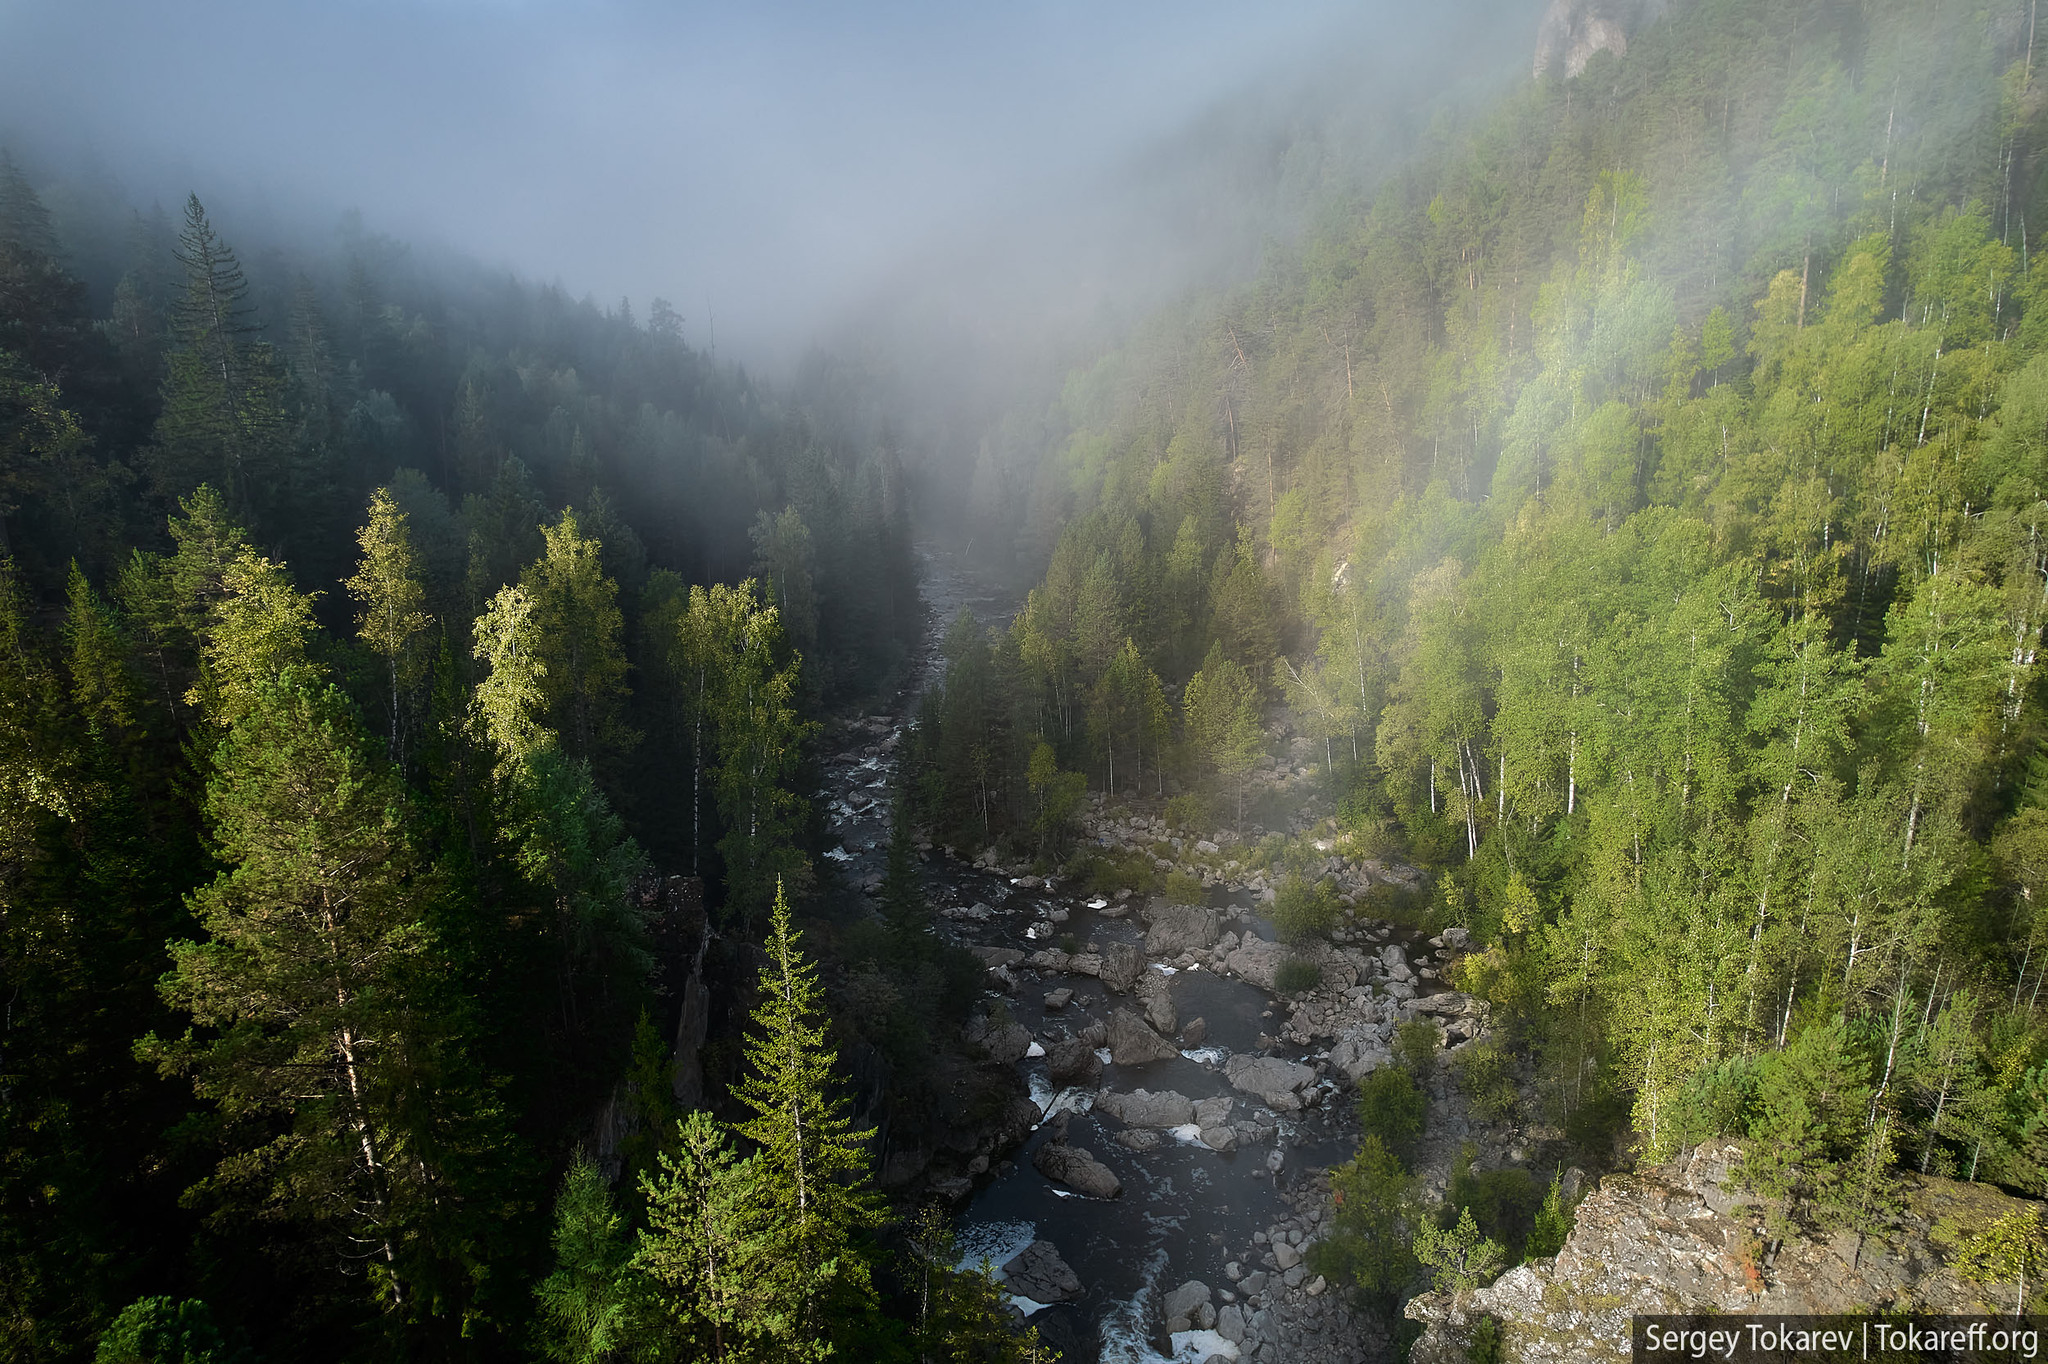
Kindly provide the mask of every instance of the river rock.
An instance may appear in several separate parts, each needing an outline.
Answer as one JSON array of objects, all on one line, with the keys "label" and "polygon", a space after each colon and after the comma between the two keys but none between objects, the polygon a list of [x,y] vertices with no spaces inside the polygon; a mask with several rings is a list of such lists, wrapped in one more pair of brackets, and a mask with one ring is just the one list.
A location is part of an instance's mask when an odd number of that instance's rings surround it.
[{"label": "river rock", "polygon": [[1230,1152],[1235,1150],[1239,1143],[1238,1131],[1229,1125],[1200,1128],[1200,1138],[1210,1149],[1220,1152]]},{"label": "river rock", "polygon": [[1090,1020],[1075,1036],[1084,1041],[1092,1048],[1100,1048],[1106,1045],[1107,1037],[1106,1025],[1100,1020]]},{"label": "river rock", "polygon": [[1192,1106],[1191,1121],[1205,1129],[1219,1127],[1226,1122],[1235,1102],[1230,1096],[1219,1096],[1196,1101]]},{"label": "river rock", "polygon": [[1755,1199],[1732,1188],[1731,1173],[1742,1157],[1741,1144],[1716,1140],[1664,1165],[1609,1176],[1579,1205],[1565,1246],[1555,1258],[1530,1260],[1483,1288],[1464,1294],[1426,1293],[1408,1303],[1404,1315],[1425,1325],[1411,1356],[1416,1364],[1448,1364],[1468,1358],[1474,1332],[1485,1317],[1498,1322],[1498,1359],[1507,1364],[1559,1361],[1628,1361],[1631,1357],[1631,1318],[1639,1314],[2011,1314],[2015,1305],[2014,1283],[1973,1284],[1950,1269],[1955,1234],[1978,1231],[2012,1211],[2039,1212],[2040,1204],[2007,1196],[1988,1185],[1901,1174],[1901,1207],[1881,1237],[1788,1238],[1766,1264],[1751,1250],[1769,1237]]},{"label": "river rock", "polygon": [[1226,965],[1229,970],[1256,987],[1269,992],[1273,989],[1275,977],[1281,963],[1287,959],[1287,951],[1281,945],[1247,934],[1242,943],[1226,957]]},{"label": "river rock", "polygon": [[1194,1115],[1199,1106],[1174,1090],[1155,1093],[1140,1089],[1128,1094],[1105,1090],[1099,1092],[1095,1099],[1095,1111],[1106,1113],[1131,1127],[1168,1128],[1178,1127],[1197,1120]]},{"label": "river rock", "polygon": [[1186,952],[1203,952],[1216,942],[1220,926],[1216,910],[1207,906],[1173,905],[1161,901],[1155,902],[1145,940],[1145,951],[1149,956],[1171,958]]},{"label": "river rock", "polygon": [[1063,1010],[1071,1000],[1074,993],[1071,988],[1062,987],[1044,994],[1044,1007],[1048,1010],[1056,1012]]},{"label": "river rock", "polygon": [[1237,1303],[1226,1304],[1218,1313],[1215,1331],[1232,1344],[1242,1345],[1246,1338],[1245,1320],[1242,1308]]},{"label": "river rock", "polygon": [[1144,968],[1144,961],[1137,947],[1131,943],[1110,943],[1103,953],[1098,973],[1105,986],[1114,993],[1121,993],[1131,988]]},{"label": "river rock", "polygon": [[1080,1297],[1084,1289],[1076,1274],[1063,1260],[1052,1243],[1044,1240],[1035,1240],[1002,1267],[1005,1282],[1014,1293],[1039,1303],[1056,1303]]},{"label": "river rock", "polygon": [[1163,973],[1146,970],[1135,984],[1134,991],[1137,1000],[1143,1005],[1148,1023],[1161,1035],[1170,1035],[1175,1031],[1178,1021],[1177,1012],[1171,993],[1170,980]]},{"label": "river rock", "polygon": [[1181,1041],[1183,1046],[1190,1049],[1200,1047],[1206,1037],[1206,1023],[1202,1017],[1195,1017],[1181,1028]]},{"label": "river rock", "polygon": [[1366,1075],[1392,1061],[1388,1043],[1391,1026],[1385,1022],[1361,1025],[1340,1035],[1332,1046],[1329,1054],[1331,1063],[1354,1084],[1360,1083]]},{"label": "river rock", "polygon": [[1301,1253],[1293,1246],[1284,1241],[1276,1240],[1271,1244],[1276,1266],[1283,1272],[1291,1270],[1302,1262]]},{"label": "river rock", "polygon": [[1099,955],[1091,953],[1073,954],[1069,959],[1067,968],[1071,973],[1092,977],[1099,976],[1103,960]]},{"label": "river rock", "polygon": [[1025,955],[1020,949],[995,946],[973,946],[968,949],[983,960],[985,965],[992,968],[1012,966],[1023,960]]},{"label": "river rock", "polygon": [[1296,1091],[1314,1081],[1314,1071],[1307,1066],[1273,1057],[1257,1057],[1235,1053],[1225,1062],[1225,1076],[1235,1088],[1258,1098],[1277,1112],[1295,1112],[1302,1106]]},{"label": "river rock", "polygon": [[1166,1295],[1163,1308],[1169,1334],[1198,1329],[1206,1330],[1214,1325],[1215,1315],[1211,1301],[1212,1293],[1207,1284],[1192,1280],[1184,1283]]},{"label": "river rock", "polygon": [[1400,945],[1390,943],[1383,947],[1379,954],[1383,969],[1389,980],[1406,982],[1414,980],[1414,974]]},{"label": "river rock", "polygon": [[1107,1199],[1120,1196],[1121,1184],[1113,1172],[1093,1158],[1092,1152],[1056,1141],[1047,1141],[1039,1147],[1033,1158],[1033,1165],[1048,1179],[1067,1186],[1086,1196]]},{"label": "river rock", "polygon": [[1030,1031],[1021,1024],[1013,1023],[1002,1025],[985,1015],[980,1015],[966,1029],[967,1039],[982,1046],[993,1061],[1003,1065],[1013,1065],[1024,1058],[1032,1042]]},{"label": "river rock", "polygon": [[1144,1019],[1126,1009],[1118,1009],[1112,1014],[1108,1027],[1107,1044],[1116,1065],[1136,1065],[1178,1056],[1178,1050],[1155,1032]]},{"label": "river rock", "polygon": [[1103,1072],[1103,1065],[1094,1048],[1086,1038],[1076,1037],[1055,1042],[1047,1051],[1047,1074],[1052,1083],[1064,1087],[1090,1087],[1099,1083]]},{"label": "river rock", "polygon": [[1150,1128],[1126,1128],[1114,1134],[1112,1140],[1130,1150],[1140,1153],[1148,1153],[1156,1150],[1165,1142],[1159,1130]]}]

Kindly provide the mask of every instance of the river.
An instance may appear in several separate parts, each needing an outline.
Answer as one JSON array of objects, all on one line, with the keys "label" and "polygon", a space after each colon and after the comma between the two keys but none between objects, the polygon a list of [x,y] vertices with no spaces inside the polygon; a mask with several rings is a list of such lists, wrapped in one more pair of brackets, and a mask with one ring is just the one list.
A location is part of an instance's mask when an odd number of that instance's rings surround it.
[{"label": "river", "polygon": [[[1084,1286],[1078,1299],[1042,1307],[1022,1298],[1018,1304],[1071,1364],[1200,1364],[1211,1357],[1240,1358],[1240,1346],[1209,1331],[1168,1338],[1161,1304],[1166,1293],[1191,1279],[1213,1288],[1215,1310],[1234,1304],[1247,1319],[1266,1300],[1249,1276],[1269,1268],[1277,1323],[1286,1313],[1279,1269],[1265,1241],[1285,1225],[1312,1229],[1321,1169],[1348,1156],[1356,1143],[1355,1122],[1326,1063],[1294,1112],[1275,1112],[1227,1082],[1223,1064],[1233,1053],[1257,1053],[1314,1065],[1323,1053],[1277,1042],[1288,1010],[1253,983],[1198,964],[1177,969],[1155,961],[1145,968],[1165,975],[1178,1021],[1203,1020],[1207,1036],[1172,1057],[1134,1066],[1105,1064],[1100,1090],[1174,1092],[1193,1100],[1228,1097],[1243,1142],[1233,1151],[1212,1150],[1192,1128],[1161,1133],[1156,1148],[1139,1152],[1117,1141],[1130,1129],[1092,1109],[1096,1088],[1061,1090],[1049,1081],[1042,1053],[1017,1063],[1045,1119],[1014,1152],[980,1177],[956,1220],[964,1260],[1002,1264],[1033,1240],[1050,1241]],[[841,846],[831,854],[855,886],[881,875],[888,836],[886,809],[895,751],[918,693],[943,673],[940,638],[963,606],[988,625],[1006,625],[1014,603],[952,556],[929,548],[922,553],[928,632],[910,684],[890,714],[867,717],[867,745],[844,745],[826,764],[830,827]],[[940,919],[944,932],[966,946],[1034,952],[1069,934],[1089,952],[1144,939],[1132,907],[934,853],[926,866],[927,888],[935,908],[988,906],[986,920]],[[1030,1032],[1037,1053],[1133,1002],[1111,997],[1098,979],[1018,966],[1014,990],[1005,990],[993,972],[988,999]],[[1121,1197],[1082,1197],[1042,1176],[1031,1157],[1062,1128],[1068,1144],[1086,1149],[1122,1182]],[[1234,933],[1271,937],[1250,893],[1218,891],[1212,901]],[[1315,1348],[1298,1353],[1251,1340],[1241,1357],[1265,1359],[1369,1358],[1374,1349]],[[1335,1295],[1309,1303],[1298,1275],[1286,1292],[1316,1320],[1341,1315]],[[1062,1009],[1047,1009],[1046,995],[1062,986],[1075,992]]]}]

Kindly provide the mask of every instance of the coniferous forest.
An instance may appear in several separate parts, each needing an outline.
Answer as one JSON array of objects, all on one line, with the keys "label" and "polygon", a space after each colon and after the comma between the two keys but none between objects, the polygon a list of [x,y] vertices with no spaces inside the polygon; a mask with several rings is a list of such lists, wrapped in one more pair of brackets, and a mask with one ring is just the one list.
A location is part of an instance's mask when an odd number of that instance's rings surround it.
[{"label": "coniferous forest", "polygon": [[[1485,1020],[1457,1049],[1410,1016],[1370,1075],[1331,1089],[1345,1142],[1308,1267],[1357,1310],[1364,1358],[1398,1358],[1415,1294],[1470,1289],[1563,1246],[1573,1209],[1551,1165],[1607,1174],[1731,1139],[1774,1246],[1806,1236],[1883,1240],[1925,1178],[2048,1200],[2048,274],[2048,56],[2029,0],[1689,0],[1646,18],[1620,50],[1426,111],[1397,158],[1327,166],[1300,230],[1271,238],[1248,278],[1196,282],[1043,385],[1022,374],[969,450],[920,438],[917,415],[847,398],[861,363],[825,352],[773,382],[690,340],[670,303],[605,306],[477,265],[427,257],[351,218],[325,247],[240,242],[201,202],[81,209],[60,168],[0,159],[0,1359],[108,1364],[304,1360],[1036,1360],[1056,1352],[952,1239],[963,1199],[930,1201],[885,1171],[948,1124],[996,1127],[1024,1093],[1004,1046],[1019,964],[968,952],[936,874],[975,861],[1120,903],[1208,906],[1257,877],[1252,913],[1290,952],[1273,997],[1310,1001],[1359,916],[1457,948],[1442,976]],[[909,720],[886,788],[885,873],[860,885],[829,823],[827,765],[851,720],[902,702]],[[1421,1178],[1433,1083],[1475,1114],[1544,1134],[1545,1167],[1468,1148],[1441,1188]],[[1953,1232],[1972,1281],[2039,1280],[2048,1242],[2035,1202],[2029,1221]],[[919,590],[925,549],[959,555],[1017,606],[936,620]],[[1351,895],[1345,859],[1415,870]]]}]

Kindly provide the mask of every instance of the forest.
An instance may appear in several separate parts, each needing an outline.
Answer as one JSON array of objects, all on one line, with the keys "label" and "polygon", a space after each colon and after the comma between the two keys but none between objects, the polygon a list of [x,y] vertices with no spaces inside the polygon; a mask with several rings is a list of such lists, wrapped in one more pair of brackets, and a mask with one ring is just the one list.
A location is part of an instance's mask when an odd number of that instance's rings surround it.
[{"label": "forest", "polygon": [[[1897,1171],[1933,1172],[2048,1197],[2048,1029],[2040,1012],[2047,959],[2048,777],[2039,650],[2048,594],[2048,307],[2032,274],[2028,221],[2043,222],[2043,109],[2028,8],[1703,2],[1678,9],[1572,81],[1538,79],[1470,118],[1440,117],[1413,158],[1364,200],[1340,205],[1243,287],[1196,296],[1069,379],[1036,423],[1010,422],[976,469],[989,537],[1028,492],[1019,558],[1048,564],[1007,631],[958,624],[923,726],[922,807],[967,846],[1000,836],[1041,853],[1087,789],[1166,811],[1170,827],[1233,830],[1282,887],[1274,910],[1310,938],[1336,922],[1322,851],[1411,858],[1437,875],[1424,896],[1389,895],[1374,913],[1473,936],[1457,983],[1488,1002],[1500,1035],[1463,1076],[1476,1101],[1515,1108],[1518,1063],[1541,1097],[1527,1117],[1558,1127],[1589,1164],[1661,1159],[1713,1135],[1753,1138],[1749,1182],[1823,1229],[1872,1229],[1895,1205]],[[1424,1208],[1399,1151],[1414,1137],[1414,1084],[1386,1071],[1367,1108],[1338,1269],[1390,1312],[1429,1281],[1419,1247],[1479,1206],[1479,1226],[1518,1252],[1535,1206],[1493,1207],[1479,1180]],[[1309,739],[1331,820],[1304,831],[1300,810],[1243,800],[1288,736]]]},{"label": "forest", "polygon": [[[1489,1030],[1454,1065],[1473,1109],[1519,1115],[1596,1172],[1740,1137],[1745,1186],[1779,1207],[1773,1237],[1880,1230],[1911,1173],[2048,1198],[2048,672],[2048,276],[2032,278],[2030,221],[2048,224],[2048,115],[2030,4],[1692,0],[1586,64],[1435,115],[1402,160],[1361,189],[1344,175],[1248,280],[1195,288],[994,421],[974,452],[904,449],[917,417],[851,420],[859,367],[825,355],[779,386],[689,341],[672,305],[603,307],[475,265],[427,261],[351,218],[331,249],[239,253],[204,207],[93,209],[113,256],[67,241],[31,172],[0,156],[0,1358],[106,1364],[386,1359],[1017,1361],[1055,1358],[935,1209],[884,1196],[875,1125],[965,1103],[941,1076],[986,988],[985,964],[940,933],[926,860],[980,853],[1100,891],[1200,904],[1208,887],[1093,843],[1088,820],[1136,812],[1271,873],[1270,923],[1299,956],[1275,990],[1302,995],[1341,913],[1325,853],[1413,864],[1423,879],[1361,906],[1387,922],[1469,943],[1448,983],[1485,1004]],[[1560,1185],[1463,1161],[1437,1199],[1414,1169],[1436,1044],[1411,1031],[1348,1102],[1359,1124],[1312,1264],[1403,1344],[1402,1302],[1558,1250],[1572,1222]],[[862,900],[827,855],[821,736],[908,685],[926,628],[919,546],[974,545],[1021,588],[1015,617],[953,619],[896,768],[886,875]],[[685,976],[719,982],[700,1088],[686,1103],[670,1041]],[[1277,798],[1261,776],[1306,754],[1307,803]]]}]

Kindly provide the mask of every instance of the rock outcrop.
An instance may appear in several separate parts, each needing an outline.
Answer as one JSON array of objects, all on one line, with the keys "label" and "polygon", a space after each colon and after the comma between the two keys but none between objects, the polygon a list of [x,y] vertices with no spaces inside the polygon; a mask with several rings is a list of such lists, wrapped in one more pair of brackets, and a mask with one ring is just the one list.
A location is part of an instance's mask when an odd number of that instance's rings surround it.
[{"label": "rock outcrop", "polygon": [[1489,1286],[1460,1296],[1428,1293],[1409,1302],[1405,1315],[1426,1325],[1410,1356],[1415,1364],[1451,1364],[1465,1359],[1480,1319],[1498,1321],[1501,1364],[1628,1360],[1632,1315],[1704,1313],[1822,1314],[1908,1310],[1934,1314],[2011,1313],[2014,1289],[1964,1281],[1947,1267],[1954,1227],[1978,1229],[2022,1202],[1984,1185],[1905,1176],[1905,1208],[1883,1235],[1789,1240],[1770,1255],[1761,1201],[1734,1188],[1729,1177],[1742,1149],[1734,1143],[1713,1143],[1663,1167],[1607,1177],[1578,1207],[1572,1232],[1559,1256],[1520,1265]]},{"label": "rock outcrop", "polygon": [[1098,974],[1104,985],[1114,993],[1122,993],[1130,989],[1145,968],[1145,962],[1137,947],[1129,943],[1110,943],[1102,955]]},{"label": "rock outcrop", "polygon": [[1534,75],[1560,74],[1569,79],[1580,75],[1595,53],[1605,50],[1622,56],[1627,50],[1629,36],[1656,18],[1668,7],[1668,0],[1552,0],[1540,22],[1534,60]]},{"label": "rock outcrop", "polygon": [[1169,978],[1162,973],[1148,969],[1142,973],[1134,987],[1135,998],[1143,1005],[1147,1022],[1161,1035],[1171,1035],[1178,1027],[1177,1010],[1172,997]]}]

